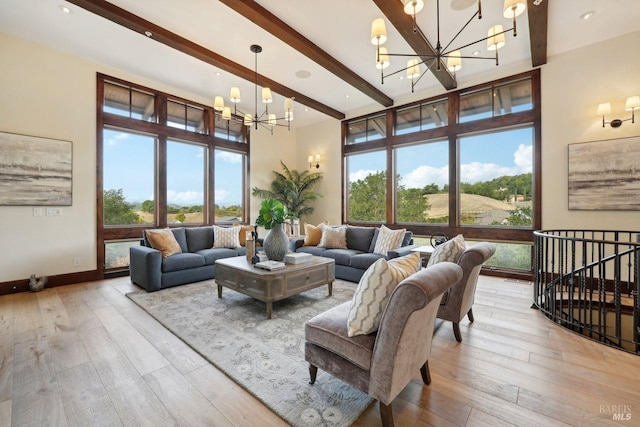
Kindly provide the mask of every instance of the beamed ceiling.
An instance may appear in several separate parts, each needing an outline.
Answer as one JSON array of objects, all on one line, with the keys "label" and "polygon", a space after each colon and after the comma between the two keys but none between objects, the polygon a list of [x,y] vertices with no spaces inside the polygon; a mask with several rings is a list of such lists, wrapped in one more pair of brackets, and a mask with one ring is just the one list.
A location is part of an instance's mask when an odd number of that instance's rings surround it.
[{"label": "beamed ceiling", "polygon": [[[436,41],[436,0],[425,0],[425,8],[416,19],[429,44],[414,34],[411,18],[403,13],[401,0],[258,0],[72,0],[68,1],[4,0],[0,3],[0,30],[102,64],[101,72],[170,92],[174,87],[194,95],[193,101],[211,105],[214,95],[223,95],[227,101],[231,85],[240,87],[242,95],[241,110],[254,111],[254,55],[249,49],[250,44],[260,44],[264,51],[258,55],[258,86],[269,86],[276,95],[269,111],[281,113],[284,97],[295,97],[294,126],[306,125],[331,117],[339,119],[366,111],[375,111],[456,88],[454,77],[446,68],[426,74],[417,85],[415,94],[410,94],[410,82],[398,76],[388,78],[381,84],[379,71],[375,67],[375,48],[370,42],[370,23],[377,17],[385,17],[389,39],[386,45],[393,53],[432,54]],[[495,62],[485,60],[463,60],[463,68],[456,75],[458,88],[501,73],[500,68],[522,71],[545,64],[549,56],[635,31],[640,13],[640,0],[617,0],[614,9],[607,0],[543,0],[539,5],[527,0],[527,12],[518,18],[518,37],[507,36],[507,44],[500,52],[500,65],[496,74]],[[445,46],[475,12],[477,0],[440,0],[441,40]],[[453,45],[463,45],[484,37],[488,28],[496,23],[510,29],[512,23],[501,15],[503,0],[483,0],[483,20],[473,20]],[[489,56],[484,42],[463,49],[463,57],[479,50],[482,56]],[[407,59],[392,57],[389,72],[402,68]],[[597,12],[589,21],[580,20],[579,15],[590,10]],[[68,6],[73,13],[63,14],[61,6]],[[167,87],[154,87],[156,81]]]}]

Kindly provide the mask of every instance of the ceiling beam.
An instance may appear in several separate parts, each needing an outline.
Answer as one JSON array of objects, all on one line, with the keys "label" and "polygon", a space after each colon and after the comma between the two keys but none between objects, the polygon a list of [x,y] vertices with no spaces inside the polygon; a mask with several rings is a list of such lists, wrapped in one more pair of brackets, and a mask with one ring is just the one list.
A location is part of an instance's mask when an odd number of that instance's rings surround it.
[{"label": "ceiling beam", "polygon": [[[197,44],[110,3],[103,0],[67,0],[71,3],[117,24],[144,35],[147,30],[153,33],[149,38],[166,45],[186,54],[253,83],[256,71],[245,67]],[[268,87],[274,92],[286,97],[294,97],[296,102],[332,117],[341,120],[345,118],[345,114],[291,89],[262,75],[257,74],[257,84],[263,87]]]},{"label": "ceiling beam", "polygon": [[357,74],[294,29],[275,15],[253,0],[221,0],[219,1],[295,49],[363,93],[384,106],[389,107],[393,105],[393,100]]},{"label": "ceiling beam", "polygon": [[548,4],[550,0],[543,0],[539,5],[534,5],[534,0],[527,0],[527,11],[529,25],[531,57],[533,67],[541,66],[547,63],[547,37],[548,15]]},{"label": "ceiling beam", "polygon": [[[373,0],[373,1],[414,51],[419,56],[424,60],[435,57],[436,51],[418,27],[418,33],[414,33],[412,17],[404,13],[403,9],[400,2],[393,0]],[[453,76],[448,70],[446,66],[442,66],[440,70],[434,68],[430,70],[446,90],[451,90],[456,88],[456,82]]]}]

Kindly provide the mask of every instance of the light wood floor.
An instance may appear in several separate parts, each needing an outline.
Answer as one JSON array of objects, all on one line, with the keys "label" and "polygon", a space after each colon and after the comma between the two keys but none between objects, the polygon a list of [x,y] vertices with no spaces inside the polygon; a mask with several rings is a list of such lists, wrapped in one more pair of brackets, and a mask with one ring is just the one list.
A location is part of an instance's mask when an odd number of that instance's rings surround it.
[{"label": "light wood floor", "polygon": [[[177,425],[188,426],[280,426],[286,423],[161,326],[123,295],[135,287],[125,278],[47,289],[38,293],[25,293],[0,297],[0,426]],[[463,343],[455,341],[450,323],[438,322],[430,364],[432,379],[431,386],[423,386],[419,374],[392,404],[396,426],[465,426],[640,425],[640,357],[609,348],[573,334],[544,319],[537,310],[529,309],[531,288],[528,284],[481,276],[474,306],[475,323],[461,323]],[[358,419],[357,426],[380,426],[378,408],[375,403]],[[633,418],[625,422],[612,420],[613,409]]]}]

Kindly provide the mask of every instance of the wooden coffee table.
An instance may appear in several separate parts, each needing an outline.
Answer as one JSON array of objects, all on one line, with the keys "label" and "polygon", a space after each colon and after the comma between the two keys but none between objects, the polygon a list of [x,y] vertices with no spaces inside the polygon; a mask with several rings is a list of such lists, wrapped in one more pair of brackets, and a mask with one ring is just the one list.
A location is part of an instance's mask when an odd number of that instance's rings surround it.
[{"label": "wooden coffee table", "polygon": [[286,268],[272,271],[257,268],[247,261],[245,256],[216,260],[216,266],[215,279],[218,291],[218,297],[222,299],[222,288],[226,287],[266,303],[267,318],[271,319],[272,303],[302,292],[328,284],[328,294],[332,296],[332,284],[335,279],[335,263],[333,259],[315,256],[308,262],[300,264],[286,264]]}]

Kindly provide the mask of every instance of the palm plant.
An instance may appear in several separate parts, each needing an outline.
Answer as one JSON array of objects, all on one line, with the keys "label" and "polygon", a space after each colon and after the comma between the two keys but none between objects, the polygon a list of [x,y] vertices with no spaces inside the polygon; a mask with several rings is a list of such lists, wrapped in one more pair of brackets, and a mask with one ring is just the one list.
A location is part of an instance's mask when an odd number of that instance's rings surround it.
[{"label": "palm plant", "polygon": [[287,208],[290,214],[298,218],[311,214],[315,209],[307,204],[323,196],[318,193],[311,190],[322,178],[322,172],[310,173],[306,170],[299,172],[295,170],[291,170],[281,161],[283,173],[273,171],[275,177],[271,184],[271,190],[262,189],[255,187],[252,190],[252,195],[264,199],[268,199],[273,198],[282,202]]}]

